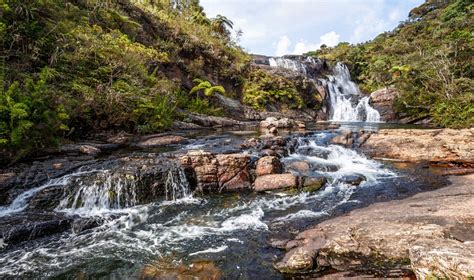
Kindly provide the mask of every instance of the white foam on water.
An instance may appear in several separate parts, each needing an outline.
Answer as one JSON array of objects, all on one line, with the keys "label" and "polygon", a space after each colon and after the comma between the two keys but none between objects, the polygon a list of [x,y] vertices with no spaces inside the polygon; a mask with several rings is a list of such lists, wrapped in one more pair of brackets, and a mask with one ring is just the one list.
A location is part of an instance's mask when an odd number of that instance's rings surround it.
[{"label": "white foam on water", "polygon": [[201,254],[212,253],[216,253],[224,251],[229,247],[226,245],[224,245],[216,248],[210,248],[205,250],[199,251],[192,253],[189,254],[189,256],[197,255]]},{"label": "white foam on water", "polygon": [[21,212],[27,208],[29,200],[35,195],[41,191],[48,188],[56,186],[63,186],[67,185],[72,178],[88,174],[99,172],[98,170],[84,171],[80,171],[72,173],[59,178],[49,180],[48,182],[38,187],[33,188],[26,191],[18,195],[12,202],[9,206],[4,207],[0,207],[0,217],[16,213]]},{"label": "white foam on water", "polygon": [[380,115],[378,111],[371,107],[369,103],[370,99],[368,96],[362,97],[361,93],[358,87],[351,79],[349,71],[346,65],[338,62],[334,68],[334,75],[329,76],[327,80],[322,79],[320,80],[327,88],[329,92],[330,106],[330,120],[335,121],[344,121],[355,122],[359,121],[372,122],[380,122]]}]

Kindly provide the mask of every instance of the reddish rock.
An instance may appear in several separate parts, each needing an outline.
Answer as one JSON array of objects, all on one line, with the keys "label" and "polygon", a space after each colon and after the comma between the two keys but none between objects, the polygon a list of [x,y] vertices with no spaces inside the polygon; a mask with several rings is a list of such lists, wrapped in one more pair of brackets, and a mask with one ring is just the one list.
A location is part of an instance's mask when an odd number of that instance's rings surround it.
[{"label": "reddish rock", "polygon": [[273,156],[266,156],[259,159],[256,166],[256,172],[257,176],[261,176],[271,174],[277,174],[282,173],[282,165],[280,161],[277,157]]},{"label": "reddish rock", "polygon": [[250,189],[252,185],[252,178],[250,175],[250,156],[243,154],[220,154],[216,155],[205,151],[189,151],[187,155],[181,157],[180,162],[187,170],[191,169],[195,176],[197,183],[197,189],[203,192],[218,192],[242,189]]},{"label": "reddish rock", "polygon": [[282,189],[288,188],[297,187],[298,181],[296,176],[292,174],[286,173],[288,174],[276,174],[266,175],[258,177],[255,181],[254,186],[255,191],[262,191]]},{"label": "reddish rock", "polygon": [[296,162],[292,162],[287,165],[287,169],[298,172],[303,174],[308,172],[310,170],[310,166],[307,162],[301,161],[294,161]]}]

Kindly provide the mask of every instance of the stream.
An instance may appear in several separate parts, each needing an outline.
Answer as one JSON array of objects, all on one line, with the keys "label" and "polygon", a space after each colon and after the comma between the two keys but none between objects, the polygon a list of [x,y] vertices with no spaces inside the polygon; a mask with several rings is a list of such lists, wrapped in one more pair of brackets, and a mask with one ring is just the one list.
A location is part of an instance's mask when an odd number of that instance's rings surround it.
[{"label": "stream", "polygon": [[[338,133],[328,125],[309,127],[305,133],[289,133],[296,142],[296,147],[282,161],[286,166],[295,161],[306,161],[310,166],[306,176],[324,176],[329,181],[321,190],[310,193],[269,192],[264,194],[248,193],[230,193],[201,196],[193,194],[185,175],[179,167],[171,170],[166,180],[166,192],[163,199],[142,205],[137,205],[132,178],[111,176],[108,163],[99,168],[85,166],[61,177],[52,179],[42,185],[19,194],[9,206],[0,207],[0,219],[17,215],[28,215],[29,200],[40,191],[51,187],[60,188],[79,184],[77,191],[68,193],[54,209],[54,213],[88,219],[101,220],[98,226],[76,233],[69,231],[26,242],[0,250],[0,279],[176,279],[175,275],[202,275],[206,278],[218,277],[228,279],[281,279],[285,277],[272,268],[272,263],[283,256],[283,251],[270,246],[268,241],[290,238],[300,231],[322,221],[377,202],[404,198],[419,192],[433,189],[433,177],[429,170],[412,166],[405,166],[372,160],[353,150],[330,144],[329,140]],[[219,152],[236,150],[252,154],[252,150],[238,150],[235,145],[259,134],[254,130],[239,132],[231,131],[209,132],[191,135],[192,139],[189,143],[169,147],[163,151],[120,151],[123,155],[139,153],[157,157],[170,153],[183,153],[187,150],[201,149]],[[353,130],[386,127],[398,128],[387,124],[346,123],[342,127]],[[359,186],[350,185],[344,178],[356,176],[364,179]],[[101,185],[87,179],[93,176],[103,178]],[[109,198],[111,192],[118,198],[112,204]]]}]

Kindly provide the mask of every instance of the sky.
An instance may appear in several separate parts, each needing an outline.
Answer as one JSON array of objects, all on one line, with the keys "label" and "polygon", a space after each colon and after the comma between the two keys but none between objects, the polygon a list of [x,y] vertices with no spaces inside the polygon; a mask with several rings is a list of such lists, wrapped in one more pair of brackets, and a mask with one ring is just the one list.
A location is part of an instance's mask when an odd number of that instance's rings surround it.
[{"label": "sky", "polygon": [[201,0],[200,2],[209,18],[220,14],[226,16],[234,22],[234,29],[244,31],[238,43],[250,53],[274,56],[281,56],[287,54],[300,54],[317,49],[321,45],[333,46],[341,42],[359,43],[370,40],[382,32],[393,30],[399,22],[407,19],[410,10],[422,4],[425,0]]}]

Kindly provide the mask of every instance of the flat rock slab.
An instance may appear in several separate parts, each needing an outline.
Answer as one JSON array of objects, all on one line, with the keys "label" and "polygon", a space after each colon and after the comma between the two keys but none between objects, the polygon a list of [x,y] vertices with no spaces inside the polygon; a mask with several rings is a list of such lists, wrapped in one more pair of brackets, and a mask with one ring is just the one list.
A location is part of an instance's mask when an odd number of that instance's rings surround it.
[{"label": "flat rock slab", "polygon": [[451,177],[452,185],[434,191],[421,193],[402,200],[374,204],[366,208],[355,210],[346,215],[326,221],[297,235],[295,239],[286,244],[287,253],[282,261],[275,264],[276,268],[282,272],[289,273],[313,272],[330,268],[342,271],[369,271],[387,276],[394,270],[414,272],[419,279],[424,279],[430,275],[450,279],[465,279],[474,276],[474,210],[474,174],[461,177]]},{"label": "flat rock slab", "polygon": [[149,136],[145,138],[137,144],[138,147],[145,148],[149,148],[161,146],[162,146],[185,143],[187,139],[181,136],[175,135],[159,135],[155,136]]},{"label": "flat rock slab", "polygon": [[451,162],[469,163],[474,165],[474,128],[468,129],[382,129],[375,133],[368,135],[367,133],[359,137],[358,142],[363,151],[368,154],[375,157],[398,159],[410,161]]}]

